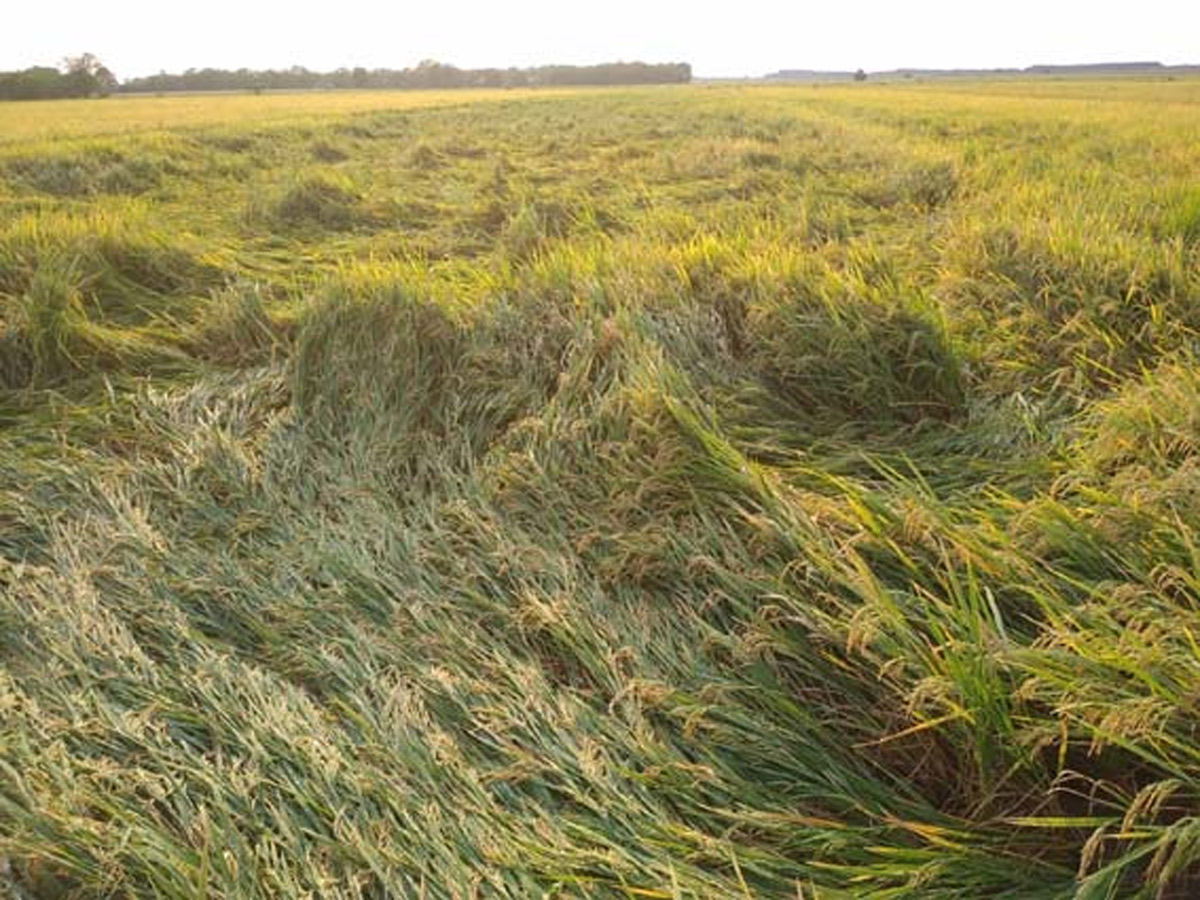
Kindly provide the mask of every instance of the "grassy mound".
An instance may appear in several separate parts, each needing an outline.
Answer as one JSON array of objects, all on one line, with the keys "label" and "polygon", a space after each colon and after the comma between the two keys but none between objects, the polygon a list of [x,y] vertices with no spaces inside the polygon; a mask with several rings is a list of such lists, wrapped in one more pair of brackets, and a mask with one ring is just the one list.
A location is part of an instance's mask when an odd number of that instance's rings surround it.
[{"label": "grassy mound", "polygon": [[269,212],[269,219],[280,228],[295,228],[346,230],[363,223],[366,219],[361,204],[362,198],[347,179],[318,174],[302,180],[287,189],[272,206]]},{"label": "grassy mound", "polygon": [[222,266],[195,250],[136,228],[137,210],[126,210],[123,215],[23,217],[0,232],[0,322],[7,353],[0,374],[0,387],[13,388],[59,384],[79,374],[104,370],[140,370],[176,356],[173,336],[160,334],[154,324],[184,309],[193,295],[209,290],[223,279]]},{"label": "grassy mound", "polygon": [[6,178],[21,188],[59,197],[80,198],[98,195],[140,195],[154,190],[160,186],[165,176],[179,171],[169,158],[128,154],[118,149],[97,145],[76,154],[19,156],[8,159],[4,166]]}]

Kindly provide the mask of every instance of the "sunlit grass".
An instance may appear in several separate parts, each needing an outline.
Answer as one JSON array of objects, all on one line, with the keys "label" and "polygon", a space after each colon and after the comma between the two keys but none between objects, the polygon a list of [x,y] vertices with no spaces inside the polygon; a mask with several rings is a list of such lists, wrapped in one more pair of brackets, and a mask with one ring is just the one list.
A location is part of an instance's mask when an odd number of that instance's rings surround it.
[{"label": "sunlit grass", "polygon": [[1200,166],[1195,82],[1012,83],[415,94],[179,98],[0,108],[23,120],[0,154],[0,892],[20,897],[796,897],[1189,897],[1198,890],[1200,606],[1200,251],[1195,176]]},{"label": "sunlit grass", "polygon": [[420,109],[522,99],[532,96],[571,95],[573,88],[540,89],[425,91],[336,91],[206,94],[189,94],[156,96],[120,95],[100,100],[75,100],[11,103],[0,105],[0,144],[204,126],[294,122],[315,116],[344,115],[373,111]]}]

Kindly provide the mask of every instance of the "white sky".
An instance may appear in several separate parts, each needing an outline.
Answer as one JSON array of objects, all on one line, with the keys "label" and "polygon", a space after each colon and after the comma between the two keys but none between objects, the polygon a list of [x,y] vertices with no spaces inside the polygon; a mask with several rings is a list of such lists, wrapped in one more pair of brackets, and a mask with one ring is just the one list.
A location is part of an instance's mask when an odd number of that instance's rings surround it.
[{"label": "white sky", "polygon": [[576,3],[564,0],[355,0],[210,0],[194,4],[167,0],[65,0],[36,2],[0,0],[0,70],[56,64],[66,55],[94,52],[121,78],[196,67],[281,68],[296,64],[320,70],[357,66],[403,68],[428,57],[463,67],[640,60],[650,62],[689,61],[698,76],[761,75],[784,68],[881,70],[898,67],[1020,67],[1037,63],[1146,60],[1200,64],[1200,0],[994,0],[983,5],[964,0],[609,0]]}]

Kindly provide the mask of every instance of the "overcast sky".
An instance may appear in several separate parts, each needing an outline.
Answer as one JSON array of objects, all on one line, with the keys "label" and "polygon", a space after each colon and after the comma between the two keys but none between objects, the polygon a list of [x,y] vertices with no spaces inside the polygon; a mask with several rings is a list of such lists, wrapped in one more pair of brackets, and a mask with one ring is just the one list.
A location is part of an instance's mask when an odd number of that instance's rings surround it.
[{"label": "overcast sky", "polygon": [[6,1],[0,16],[0,71],[58,62],[69,53],[94,52],[121,78],[196,67],[280,68],[296,64],[319,70],[356,66],[402,68],[427,58],[469,67],[613,61],[690,62],[699,76],[760,75],[783,68],[1020,67],[1037,63],[1154,60],[1170,63],[1200,63],[1200,0],[1143,0],[1120,3],[1102,0],[1010,0],[975,3],[965,0],[611,0],[575,4],[566,0],[354,0],[210,0],[188,3],[157,0],[56,0],[51,2]]}]

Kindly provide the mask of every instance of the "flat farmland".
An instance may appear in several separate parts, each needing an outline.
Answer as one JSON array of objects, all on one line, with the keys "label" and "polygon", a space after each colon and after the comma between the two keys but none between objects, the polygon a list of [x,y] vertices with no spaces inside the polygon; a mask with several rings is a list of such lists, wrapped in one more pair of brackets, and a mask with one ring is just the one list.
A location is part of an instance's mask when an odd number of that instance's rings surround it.
[{"label": "flat farmland", "polygon": [[1042,81],[153,97],[0,106],[0,893],[18,897],[567,897],[1184,898],[1200,893],[1200,80]]},{"label": "flat farmland", "polygon": [[369,91],[274,92],[256,95],[249,93],[189,93],[154,95],[126,95],[97,100],[59,100],[0,104],[0,145],[45,140],[55,140],[136,133],[156,130],[287,123],[322,116],[360,114],[373,111],[399,111],[571,94],[570,88],[546,88],[537,90]]}]

